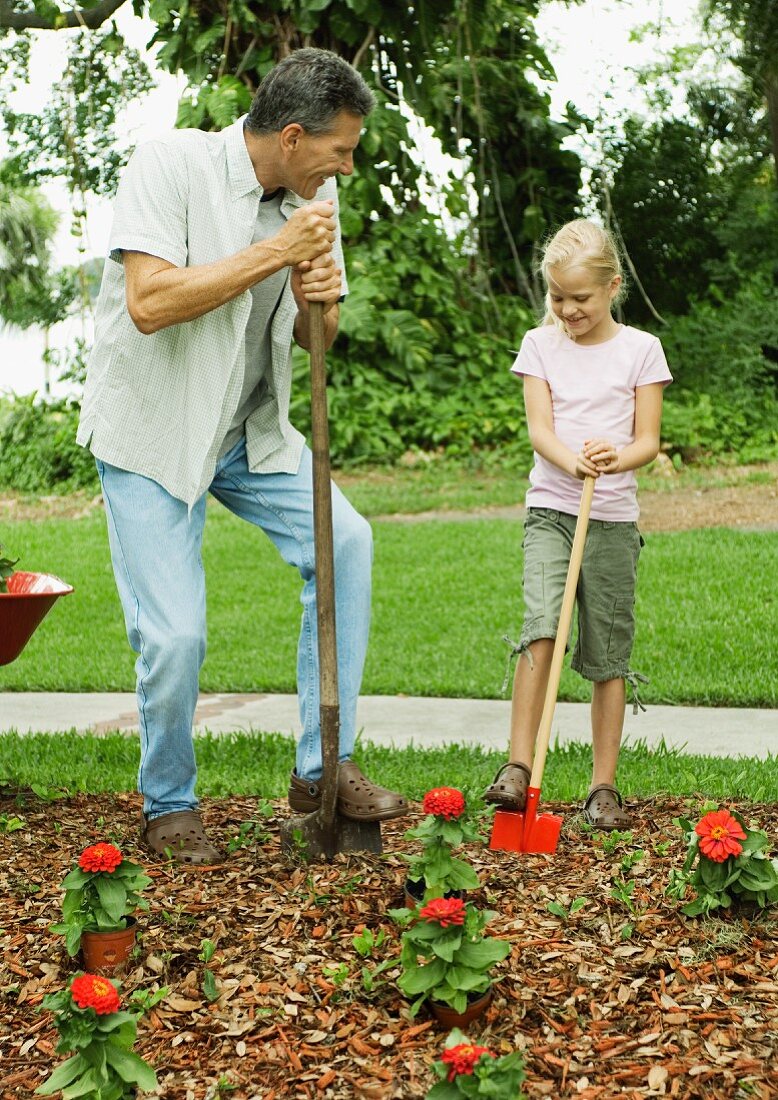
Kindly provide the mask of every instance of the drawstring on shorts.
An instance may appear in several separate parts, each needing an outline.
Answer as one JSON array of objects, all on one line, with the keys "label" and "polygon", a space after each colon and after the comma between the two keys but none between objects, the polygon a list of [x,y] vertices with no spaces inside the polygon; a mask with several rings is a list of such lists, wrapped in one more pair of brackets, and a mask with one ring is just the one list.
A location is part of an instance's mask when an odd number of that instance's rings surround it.
[{"label": "drawstring on shorts", "polygon": [[639,709],[645,713],[646,707],[639,698],[639,684],[647,684],[651,681],[647,677],[638,672],[628,670],[624,678],[627,684],[629,684],[632,694],[633,715],[637,715]]},{"label": "drawstring on shorts", "polygon": [[502,639],[510,648],[507,655],[504,679],[502,684],[501,693],[504,697],[509,682],[513,660],[523,652],[525,652],[531,668],[533,663],[532,657],[529,650],[516,643],[506,634]]}]

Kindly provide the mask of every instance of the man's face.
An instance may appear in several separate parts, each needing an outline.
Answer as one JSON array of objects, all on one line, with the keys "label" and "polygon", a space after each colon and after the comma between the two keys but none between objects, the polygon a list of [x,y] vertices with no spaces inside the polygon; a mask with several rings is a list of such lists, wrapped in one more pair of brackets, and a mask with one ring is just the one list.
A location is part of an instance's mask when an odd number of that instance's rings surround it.
[{"label": "man's face", "polygon": [[358,144],[363,122],[362,117],[342,111],[335,117],[331,130],[326,134],[312,135],[298,127],[297,132],[290,135],[286,146],[287,150],[286,174],[288,187],[303,198],[312,199],[325,180],[337,174],[350,175],[353,171],[353,152]]}]

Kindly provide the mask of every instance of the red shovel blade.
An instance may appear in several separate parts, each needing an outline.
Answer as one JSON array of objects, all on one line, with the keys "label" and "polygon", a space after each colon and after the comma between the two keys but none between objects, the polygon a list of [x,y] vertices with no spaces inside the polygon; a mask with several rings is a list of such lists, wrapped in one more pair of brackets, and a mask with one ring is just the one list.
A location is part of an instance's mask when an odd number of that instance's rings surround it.
[{"label": "red shovel blade", "polygon": [[546,813],[537,816],[537,808],[541,789],[529,786],[527,793],[526,809],[522,812],[516,811],[496,810],[489,847],[493,850],[502,850],[533,853],[553,853],[557,847],[563,819],[559,816]]},{"label": "red shovel blade", "polygon": [[10,575],[7,586],[9,591],[0,594],[0,665],[8,664],[20,654],[37,627],[57,599],[72,592],[73,588],[54,575],[18,571]]}]

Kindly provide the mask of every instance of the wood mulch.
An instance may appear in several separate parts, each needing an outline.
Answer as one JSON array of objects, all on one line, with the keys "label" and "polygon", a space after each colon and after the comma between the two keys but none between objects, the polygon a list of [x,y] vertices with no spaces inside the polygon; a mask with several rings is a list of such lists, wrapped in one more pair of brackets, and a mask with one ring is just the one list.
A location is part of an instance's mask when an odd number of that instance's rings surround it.
[{"label": "wood mulch", "polygon": [[[108,838],[153,874],[149,913],[139,914],[142,936],[122,989],[169,987],[169,995],[141,1022],[136,1050],[157,1068],[160,1096],[178,1100],[231,1096],[237,1100],[422,1098],[433,1081],[430,1068],[446,1037],[424,1008],[414,1020],[389,968],[366,993],[362,970],[399,953],[399,935],[386,910],[401,906],[408,820],[383,825],[384,856],[342,855],[330,865],[305,866],[280,853],[277,820],[261,817],[258,798],[205,801],[206,822],[221,844],[237,836],[242,822],[257,821],[256,832],[221,867],[197,871],[152,862],[136,843],[137,795],[75,796],[51,802],[8,793],[0,802],[0,821],[23,819],[24,827],[0,834],[0,946],[0,1098],[29,1097],[56,1062],[56,1034],[40,1006],[43,996],[62,987],[77,966],[47,927],[59,917],[60,882],[86,845]],[[605,851],[602,837],[582,830],[574,807],[549,804],[546,809],[567,814],[558,852],[544,857],[468,850],[484,885],[473,900],[498,912],[489,929],[512,943],[512,953],[498,969],[494,1002],[468,1036],[500,1053],[520,1048],[526,1057],[527,1097],[775,1098],[778,1094],[778,917],[749,911],[709,920],[686,919],[665,892],[671,868],[681,866],[684,843],[672,817],[697,813],[699,806],[686,800],[659,799],[634,805],[633,838]],[[740,805],[746,819],[778,835],[778,805]],[[372,960],[359,957],[351,940],[363,926],[387,938]],[[205,938],[217,944],[210,964],[220,996],[210,1004],[203,991],[205,965],[199,957]],[[616,881],[633,882],[630,911],[610,894]],[[548,912],[549,901],[568,908],[579,897],[587,902],[568,920]]]}]

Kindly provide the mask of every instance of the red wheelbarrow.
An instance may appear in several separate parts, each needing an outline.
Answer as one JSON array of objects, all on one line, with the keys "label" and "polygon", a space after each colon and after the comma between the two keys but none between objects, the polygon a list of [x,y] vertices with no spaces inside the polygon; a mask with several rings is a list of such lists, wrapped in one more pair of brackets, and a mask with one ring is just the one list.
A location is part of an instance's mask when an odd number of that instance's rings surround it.
[{"label": "red wheelbarrow", "polygon": [[0,592],[0,665],[8,664],[19,656],[37,627],[59,597],[73,592],[73,588],[54,575],[18,571],[11,574],[7,582],[7,592]]}]

